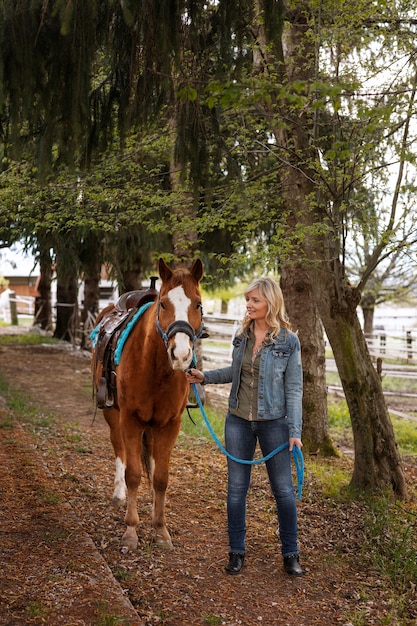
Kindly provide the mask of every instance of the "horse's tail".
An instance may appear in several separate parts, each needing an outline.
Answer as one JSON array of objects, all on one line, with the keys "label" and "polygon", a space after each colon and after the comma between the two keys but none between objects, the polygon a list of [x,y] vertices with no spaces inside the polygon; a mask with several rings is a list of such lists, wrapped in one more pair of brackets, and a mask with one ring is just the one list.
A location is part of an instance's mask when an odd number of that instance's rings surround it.
[{"label": "horse's tail", "polygon": [[141,460],[144,471],[149,481],[151,478],[152,473],[151,460],[152,438],[152,432],[145,428],[142,439],[142,445]]}]

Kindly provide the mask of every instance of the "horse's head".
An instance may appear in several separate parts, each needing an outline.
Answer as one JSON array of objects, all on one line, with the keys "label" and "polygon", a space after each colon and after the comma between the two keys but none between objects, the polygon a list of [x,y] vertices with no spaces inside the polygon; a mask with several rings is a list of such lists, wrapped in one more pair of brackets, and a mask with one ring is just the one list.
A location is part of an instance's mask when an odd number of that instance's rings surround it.
[{"label": "horse's head", "polygon": [[159,273],[162,283],[159,295],[157,321],[157,328],[165,343],[171,367],[177,370],[187,370],[192,363],[194,342],[203,334],[202,307],[201,296],[199,288],[199,283],[203,274],[203,266],[201,260],[196,260],[190,270],[184,269],[171,270],[161,258],[159,264]]}]

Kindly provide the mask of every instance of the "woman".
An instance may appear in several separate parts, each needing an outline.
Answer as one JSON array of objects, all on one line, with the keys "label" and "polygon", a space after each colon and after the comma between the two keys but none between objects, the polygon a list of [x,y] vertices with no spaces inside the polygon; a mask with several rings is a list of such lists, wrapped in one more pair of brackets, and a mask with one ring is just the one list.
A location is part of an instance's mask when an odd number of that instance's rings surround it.
[{"label": "woman", "polygon": [[[294,445],[301,449],[302,409],[302,372],[300,343],[295,333],[291,332],[280,287],[272,278],[259,278],[251,283],[245,292],[246,304],[246,315],[233,342],[234,347],[231,366],[204,372],[192,368],[187,375],[189,383],[216,384],[232,382],[225,425],[225,443],[227,451],[237,459],[252,460],[258,440],[264,457],[286,442],[290,444],[266,462],[270,486],[276,502],[284,570],[290,575],[299,576],[303,573],[299,563],[297,511],[291,471],[291,453]],[[228,470],[227,510],[229,542],[229,560],[225,571],[233,575],[239,574],[244,563],[246,551],[245,541],[246,531],[246,501],[251,475],[251,465],[239,463],[227,457]]]}]

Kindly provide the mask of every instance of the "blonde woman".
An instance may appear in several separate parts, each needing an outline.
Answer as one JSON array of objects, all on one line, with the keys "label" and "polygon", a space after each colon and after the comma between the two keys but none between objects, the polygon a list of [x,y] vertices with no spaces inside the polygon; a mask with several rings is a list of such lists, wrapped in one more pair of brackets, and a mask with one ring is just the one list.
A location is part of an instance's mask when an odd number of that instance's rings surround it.
[{"label": "blonde woman", "polygon": [[[296,334],[292,331],[286,314],[282,292],[278,284],[271,278],[263,277],[253,281],[246,291],[246,315],[233,341],[232,363],[229,367],[203,372],[192,368],[187,375],[189,383],[216,384],[232,383],[225,424],[225,443],[227,451],[237,459],[252,460],[258,441],[264,457],[286,442],[290,445],[265,462],[270,484],[276,503],[284,570],[290,575],[299,577],[303,573],[299,563],[297,510],[291,471],[291,460],[290,453],[295,445],[301,449],[302,411],[302,384],[303,380],[300,343]],[[251,465],[237,462],[227,457],[228,475],[227,509],[229,544],[229,561],[225,570],[232,575],[240,574],[246,555],[246,502],[251,476]]]}]

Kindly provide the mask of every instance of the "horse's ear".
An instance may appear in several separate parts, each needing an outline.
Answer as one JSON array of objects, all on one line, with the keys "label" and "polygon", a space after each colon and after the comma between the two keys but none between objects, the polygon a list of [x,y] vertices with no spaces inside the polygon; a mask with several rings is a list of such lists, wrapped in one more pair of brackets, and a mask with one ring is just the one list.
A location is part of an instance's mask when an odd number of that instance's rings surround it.
[{"label": "horse's ear", "polygon": [[196,259],[192,266],[190,272],[197,282],[201,282],[200,281],[203,275],[203,264],[201,260],[202,259]]},{"label": "horse's ear", "polygon": [[160,258],[159,261],[159,274],[162,281],[162,282],[166,282],[171,277],[173,272],[172,271],[162,258]]}]

